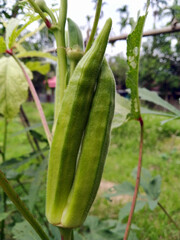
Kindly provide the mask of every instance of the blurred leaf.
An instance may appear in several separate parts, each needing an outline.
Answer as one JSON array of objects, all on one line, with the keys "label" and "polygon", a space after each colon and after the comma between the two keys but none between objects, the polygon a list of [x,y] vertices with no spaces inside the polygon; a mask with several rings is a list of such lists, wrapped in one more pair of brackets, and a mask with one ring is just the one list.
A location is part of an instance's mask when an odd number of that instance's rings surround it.
[{"label": "blurred leaf", "polygon": [[[160,194],[161,190],[161,176],[159,175],[152,177],[150,171],[144,168],[142,168],[141,175],[140,185],[142,186],[149,199],[154,201],[157,200]],[[134,178],[136,178],[137,170],[137,168],[135,168],[132,174]],[[151,202],[150,203],[151,205]],[[155,205],[155,202],[154,203]]]},{"label": "blurred leaf", "polygon": [[17,58],[21,58],[34,57],[46,58],[50,59],[54,61],[57,61],[57,57],[54,56],[49,53],[47,53],[39,51],[23,51],[25,52],[21,52],[17,54],[16,55]]},{"label": "blurred leaf", "polygon": [[116,128],[121,126],[123,124],[129,120],[128,116],[130,112],[130,101],[116,93],[115,98],[115,112],[112,124],[112,128]]},{"label": "blurred leaf", "polygon": [[[141,113],[144,114],[161,115],[160,116],[174,117],[171,119],[173,120],[174,119],[176,115],[170,113],[158,111],[151,110],[147,108],[141,107]],[[170,120],[169,118],[167,121]],[[161,123],[162,125],[162,122]]]},{"label": "blurred leaf", "polygon": [[[130,202],[128,202],[124,207],[120,209],[119,216],[119,221],[121,222],[124,218],[128,216],[130,212],[131,206],[132,203]],[[143,209],[146,204],[146,202],[144,201],[138,201],[137,200],[136,205],[134,212],[135,213],[142,209]]]},{"label": "blurred leaf", "polygon": [[131,117],[134,119],[139,119],[140,115],[140,107],[138,90],[139,70],[140,49],[144,24],[146,19],[147,14],[147,10],[145,16],[140,16],[138,20],[137,24],[133,32],[132,33],[128,35],[127,42],[127,60],[129,68],[126,81],[127,88],[130,88],[131,92]]},{"label": "blurred leaf", "polygon": [[25,222],[15,223],[17,224],[13,227],[12,232],[14,239],[21,240],[41,240],[41,239],[34,230],[29,223],[28,223],[24,221]]},{"label": "blurred leaf", "polygon": [[43,179],[44,181],[43,177],[45,172],[45,170],[47,166],[47,159],[45,158],[42,162],[38,168],[37,166],[37,168],[33,175],[34,175],[33,181],[31,183],[29,191],[29,196],[28,194],[29,198],[28,205],[31,212],[32,212],[33,209],[38,197],[38,192],[41,186]]},{"label": "blurred leaf", "polygon": [[[1,65],[0,72],[0,113],[2,113],[6,119],[11,119],[16,116],[19,111],[20,105],[26,100],[28,91],[28,84],[26,80],[22,71],[19,66],[13,58],[14,57],[2,57],[0,60],[0,67]],[[23,63],[21,63],[26,70],[30,78],[32,78],[32,76],[31,72],[27,69]]]},{"label": "blurred leaf", "polygon": [[41,142],[43,142],[48,143],[47,138],[43,136],[43,135],[36,131],[31,129],[30,131],[29,129],[30,134],[36,139]]},{"label": "blurred leaf", "polygon": [[4,220],[13,212],[11,211],[7,212],[0,213],[0,223],[3,219]]},{"label": "blurred leaf", "polygon": [[[111,231],[115,233],[119,236],[118,240],[123,240],[124,235],[126,227],[126,224],[123,224],[119,222],[118,223],[116,226],[117,227],[111,230]],[[136,230],[140,230],[140,228],[138,228],[135,224],[131,224],[131,228],[130,233],[128,239],[128,240],[132,239],[130,240],[138,240],[138,239],[135,232],[133,231]]]},{"label": "blurred leaf", "polygon": [[19,24],[20,20],[19,20],[15,18],[11,18],[8,22],[6,26],[6,35],[5,40],[7,48],[9,48],[9,49],[13,46],[16,36],[16,31]]},{"label": "blurred leaf", "polygon": [[112,197],[122,195],[124,194],[133,195],[134,191],[134,187],[131,183],[127,182],[124,182],[121,184],[116,185],[109,189],[107,193],[104,194],[104,197],[110,200],[111,198]]},{"label": "blurred leaf", "polygon": [[172,105],[167,102],[160,97],[158,95],[156,92],[150,91],[148,89],[144,88],[139,88],[139,95],[141,99],[146,101],[151,102],[158,105],[162,107],[179,116],[180,116],[180,111]]},{"label": "blurred leaf", "polygon": [[156,200],[154,200],[148,199],[148,204],[150,209],[153,210],[157,207],[158,203],[158,199]]},{"label": "blurred leaf", "polygon": [[16,170],[21,166],[22,166],[27,163],[34,159],[42,154],[42,152],[45,152],[49,150],[49,149],[50,148],[46,147],[37,152],[32,152],[28,154],[20,156],[21,157],[16,158],[12,158],[0,164],[0,166],[2,170],[2,171],[7,172],[8,169],[9,171],[9,168]]},{"label": "blurred leaf", "polygon": [[0,54],[3,53],[5,53],[6,49],[6,44],[3,37],[1,35],[0,37]]},{"label": "blurred leaf", "polygon": [[27,62],[26,65],[31,71],[36,71],[42,74],[42,75],[46,75],[50,70],[50,65],[51,64],[47,63],[44,64],[38,61],[35,61],[31,62]]}]

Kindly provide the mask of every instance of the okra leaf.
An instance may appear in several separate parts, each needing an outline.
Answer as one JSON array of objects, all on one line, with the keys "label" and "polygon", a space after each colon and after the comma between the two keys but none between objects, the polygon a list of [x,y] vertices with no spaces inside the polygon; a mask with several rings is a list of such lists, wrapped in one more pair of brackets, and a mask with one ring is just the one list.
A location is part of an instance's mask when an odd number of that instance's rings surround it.
[{"label": "okra leaf", "polygon": [[44,177],[45,170],[47,166],[47,159],[45,158],[40,165],[36,170],[34,174],[34,177],[32,182],[31,183],[29,191],[29,196],[28,194],[29,198],[28,205],[31,212],[32,212],[33,209],[36,202],[38,198],[38,193],[41,186],[43,179],[44,181],[43,175]]},{"label": "okra leaf", "polygon": [[117,128],[121,126],[123,124],[129,120],[130,108],[131,110],[130,102],[129,100],[121,96],[117,93],[116,92],[115,99],[115,112],[112,124],[112,128]]},{"label": "okra leaf", "polygon": [[9,48],[10,49],[13,45],[16,38],[16,33],[20,20],[19,20],[15,18],[11,18],[8,22],[6,28],[6,35],[5,39],[7,48]]},{"label": "okra leaf", "polygon": [[17,58],[21,58],[34,57],[46,58],[50,59],[54,61],[57,61],[57,57],[54,56],[49,53],[47,53],[39,51],[25,51],[21,52],[17,54],[16,55]]},{"label": "okra leaf", "polygon": [[109,189],[107,193],[104,194],[104,197],[109,200],[111,199],[111,197],[119,196],[120,195],[127,194],[131,196],[132,194],[133,196],[134,190],[134,186],[129,182],[124,182],[121,184],[116,185]]},{"label": "okra leaf", "polygon": [[139,95],[141,99],[155,104],[160,106],[173,113],[176,115],[180,116],[180,110],[179,110],[169,103],[161,98],[157,93],[153,91],[149,91],[148,89],[144,88],[139,88]]},{"label": "okra leaf", "polygon": [[[153,178],[150,172],[150,171],[144,168],[142,168],[142,170],[140,184],[143,188],[145,192],[147,195],[148,200],[153,201],[154,201],[158,200],[161,190],[161,177],[162,176],[158,175],[154,177]],[[133,174],[134,179],[136,178],[137,170],[137,168],[136,167],[133,171],[132,176]],[[151,209],[151,202],[149,202],[149,205]],[[155,205],[155,202],[154,203]]]},{"label": "okra leaf", "polygon": [[[120,222],[126,217],[129,215],[132,203],[130,202],[128,202],[125,206],[120,209],[119,216],[119,220]],[[145,201],[138,201],[137,200],[136,205],[134,212],[135,213],[139,211],[144,208],[144,206],[148,203]]]},{"label": "okra leaf", "polygon": [[30,61],[32,62],[27,62],[26,65],[31,71],[36,71],[42,74],[42,75],[46,75],[50,70],[50,64],[48,63],[43,64],[42,62],[36,61]]},{"label": "okra leaf", "polygon": [[14,239],[21,240],[41,240],[41,239],[34,230],[29,223],[28,223],[24,221],[25,222],[15,223],[17,224],[13,227],[12,232]]},{"label": "okra leaf", "polygon": [[6,50],[6,44],[3,37],[1,35],[0,40],[0,54],[5,52]]},{"label": "okra leaf", "polygon": [[[144,16],[140,16],[139,18],[136,26],[132,33],[128,35],[127,42],[127,61],[129,68],[127,75],[126,84],[127,88],[130,88],[131,92],[131,118],[134,119],[139,119],[140,115],[140,104],[138,90],[139,70],[140,51],[142,35],[143,33],[143,29],[147,14],[147,10],[146,9],[146,13]],[[149,6],[149,2],[148,0],[148,4]]]},{"label": "okra leaf", "polygon": [[[0,60],[0,67],[1,65],[0,72],[0,113],[4,115],[5,118],[10,119],[14,118],[17,114],[19,110],[21,104],[26,101],[27,96],[28,92],[28,84],[26,80],[22,71],[19,66],[12,57],[2,57]],[[32,74],[29,69],[27,69],[25,65],[21,63],[23,65],[27,72],[30,78],[32,79]]]}]

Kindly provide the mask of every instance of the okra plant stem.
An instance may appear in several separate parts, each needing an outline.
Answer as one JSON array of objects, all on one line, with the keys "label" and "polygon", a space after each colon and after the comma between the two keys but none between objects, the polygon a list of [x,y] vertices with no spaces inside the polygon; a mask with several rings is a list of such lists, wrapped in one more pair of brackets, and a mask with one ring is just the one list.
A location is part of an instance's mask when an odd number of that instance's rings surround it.
[{"label": "okra plant stem", "polygon": [[[7,118],[4,118],[4,132],[3,143],[3,147],[2,151],[3,151],[2,157],[2,161],[5,162],[6,158],[6,154],[7,138],[7,134],[8,122]],[[7,210],[7,202],[6,204],[7,200],[6,195],[3,191],[2,195],[3,211],[6,212]],[[4,234],[5,226],[5,220],[2,220],[1,225],[1,237],[0,239],[3,240],[5,239],[5,232]]]},{"label": "okra plant stem", "polygon": [[58,228],[60,229],[61,239],[62,240],[72,240],[73,238],[73,233],[72,229],[68,228]]},{"label": "okra plant stem", "polygon": [[103,0],[98,0],[97,7],[96,6],[96,11],[93,25],[89,39],[86,47],[86,51],[84,52],[87,52],[90,48],[94,40],[94,36],[95,36],[97,30],[97,26],[99,21],[101,11],[102,1]]},{"label": "okra plant stem", "polygon": [[130,213],[128,218],[128,222],[126,228],[124,238],[123,240],[127,240],[129,235],[132,219],[136,203],[139,188],[141,172],[142,164],[142,156],[143,146],[143,142],[144,128],[143,119],[140,117],[138,120],[140,124],[141,131],[140,136],[139,155],[139,158],[137,172],[136,183],[133,198],[131,206]]},{"label": "okra plant stem", "polygon": [[67,64],[66,49],[65,42],[65,27],[67,12],[67,0],[61,0],[60,3],[61,4],[60,6],[58,24],[58,29],[55,29],[54,32],[55,37],[57,46],[57,56],[58,60],[57,65],[56,80],[55,107],[54,123],[56,124],[57,119],[59,111],[63,96],[64,96],[64,91],[66,88],[66,84]]},{"label": "okra plant stem", "polygon": [[23,215],[26,220],[30,223],[33,228],[37,233],[42,240],[49,240],[48,236],[46,234],[39,223],[36,220],[30,212],[22,201],[16,193],[8,181],[3,173],[3,172],[0,171],[0,186],[1,186],[3,190],[14,204],[22,215]]}]

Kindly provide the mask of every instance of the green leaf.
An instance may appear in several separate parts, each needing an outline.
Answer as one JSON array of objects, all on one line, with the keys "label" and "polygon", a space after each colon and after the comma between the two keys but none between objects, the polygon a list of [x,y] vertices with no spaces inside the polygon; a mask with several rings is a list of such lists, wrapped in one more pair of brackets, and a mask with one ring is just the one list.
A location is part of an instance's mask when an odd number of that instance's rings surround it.
[{"label": "green leaf", "polygon": [[109,200],[111,199],[111,197],[122,195],[124,194],[133,195],[134,191],[134,187],[131,183],[127,182],[124,182],[121,184],[116,185],[109,189],[107,193],[103,194],[105,195],[103,196]]},{"label": "green leaf", "polygon": [[39,51],[26,51],[16,54],[16,57],[19,58],[35,57],[47,58],[53,60],[53,61],[57,61],[57,57],[54,56],[49,53],[47,53]]},{"label": "green leaf", "polygon": [[0,40],[0,54],[3,53],[5,53],[6,49],[6,44],[3,37],[1,35]]},{"label": "green leaf", "polygon": [[156,92],[150,91],[148,89],[144,88],[139,88],[139,95],[141,99],[146,101],[151,102],[162,107],[179,116],[180,116],[180,111],[172,105],[168,103],[168,102],[164,100],[160,97],[158,95]]},{"label": "green leaf", "polygon": [[13,212],[11,211],[8,212],[0,213],[0,223],[3,219],[4,220]]},{"label": "green leaf", "polygon": [[112,128],[117,128],[121,126],[123,124],[129,120],[130,108],[131,108],[130,103],[131,102],[127,99],[121,96],[117,93],[116,92],[115,99],[115,112],[112,124]]},{"label": "green leaf", "polygon": [[[22,71],[19,66],[13,58],[14,57],[2,57],[0,60],[0,67],[1,65],[0,72],[0,113],[3,114],[5,118],[10,119],[11,119],[17,115],[21,104],[26,101],[27,96],[28,92],[28,84]],[[27,69],[23,63],[21,63],[24,67],[30,78],[32,78],[32,73]]]},{"label": "green leaf", "polygon": [[[31,24],[36,21],[40,19],[40,16],[38,15],[36,16],[31,16],[29,21],[23,24],[23,26],[19,28],[16,32],[16,36],[15,37],[17,38],[23,30],[29,26]],[[24,41],[21,41],[21,37],[20,40],[17,42],[22,42]],[[44,22],[43,25],[44,26],[45,26]],[[23,38],[24,40],[24,36],[23,34]],[[33,32],[34,34],[34,31],[30,31]]]},{"label": "green leaf", "polygon": [[15,18],[11,18],[7,24],[6,29],[6,35],[5,40],[7,48],[9,48],[10,49],[13,45],[16,38],[16,31],[19,24],[20,20],[19,20]]},{"label": "green leaf", "polygon": [[127,60],[129,68],[126,81],[127,88],[130,88],[131,92],[131,118],[135,119],[139,119],[140,115],[140,106],[138,90],[139,70],[140,49],[144,24],[146,19],[147,13],[143,16],[140,16],[138,20],[137,24],[133,32],[128,36],[127,41]]},{"label": "green leaf", "polygon": [[[119,216],[119,221],[121,222],[124,218],[128,216],[130,212],[131,206],[132,203],[130,202],[128,202],[124,207],[120,209]],[[135,213],[139,211],[144,208],[145,204],[146,206],[146,201],[138,201],[137,200],[136,205],[134,212]]]},{"label": "green leaf", "polygon": [[31,62],[27,62],[26,65],[31,71],[36,71],[42,74],[42,75],[46,75],[50,70],[50,64],[48,63],[43,64],[43,63],[38,61],[35,61]]},{"label": "green leaf", "polygon": [[36,201],[37,201],[38,196],[38,192],[41,186],[43,179],[44,181],[43,177],[45,172],[45,170],[47,166],[47,159],[45,158],[40,165],[36,170],[34,174],[34,177],[32,182],[30,186],[29,193],[29,198],[28,205],[31,212],[32,212],[33,209]]},{"label": "green leaf", "polygon": [[[142,186],[144,190],[147,195],[148,199],[155,201],[158,199],[161,191],[161,176],[159,175],[152,177],[150,171],[144,168],[142,168],[141,175],[140,185]],[[137,168],[135,168],[132,174],[134,178],[136,178],[137,170]],[[150,203],[151,205],[151,202]]]},{"label": "green leaf", "polygon": [[41,239],[34,230],[29,224],[30,223],[28,223],[24,221],[25,222],[15,223],[17,224],[13,227],[12,232],[14,239],[21,240],[41,240]]}]

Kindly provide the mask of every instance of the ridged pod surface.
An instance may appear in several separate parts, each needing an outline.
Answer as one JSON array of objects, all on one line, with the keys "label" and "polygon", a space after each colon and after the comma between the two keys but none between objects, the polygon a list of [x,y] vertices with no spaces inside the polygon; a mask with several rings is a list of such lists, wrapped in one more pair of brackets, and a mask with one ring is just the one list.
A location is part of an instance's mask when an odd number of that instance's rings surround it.
[{"label": "ridged pod surface", "polygon": [[71,192],[70,193],[67,204],[63,212],[61,223],[63,227],[68,228],[73,228],[81,226],[84,221],[95,198],[100,182],[106,157],[108,149],[110,139],[110,135],[112,119],[114,114],[115,96],[115,82],[114,77],[108,63],[104,59],[101,71],[91,109],[82,144],[81,152],[79,158],[77,170]]},{"label": "ridged pod surface", "polygon": [[68,196],[71,189],[76,168],[76,162],[83,134],[87,121],[93,97],[94,93],[94,89],[98,78],[108,40],[109,35],[112,24],[112,20],[108,19],[105,24],[105,25],[89,51],[82,57],[74,71],[64,95],[55,130],[50,151],[47,180],[46,203],[46,215],[49,222],[55,225],[61,224],[61,218],[65,205],[66,205]]}]

